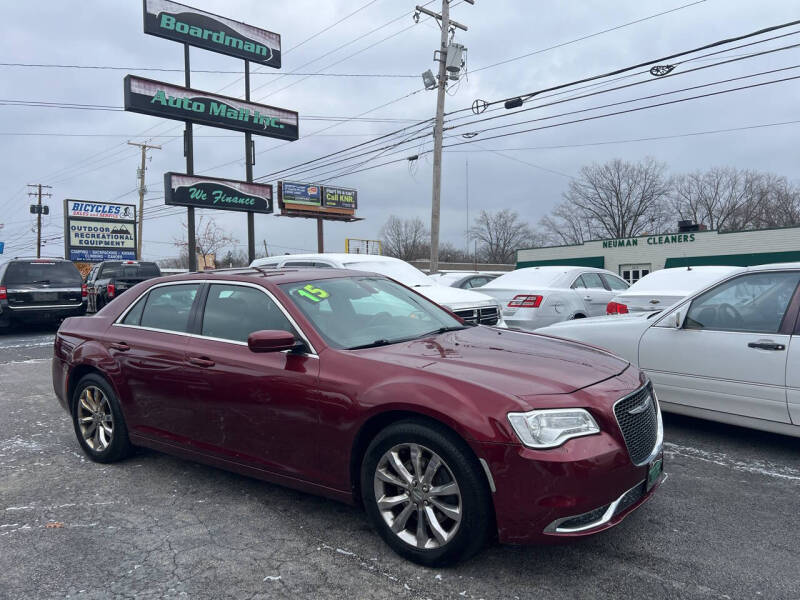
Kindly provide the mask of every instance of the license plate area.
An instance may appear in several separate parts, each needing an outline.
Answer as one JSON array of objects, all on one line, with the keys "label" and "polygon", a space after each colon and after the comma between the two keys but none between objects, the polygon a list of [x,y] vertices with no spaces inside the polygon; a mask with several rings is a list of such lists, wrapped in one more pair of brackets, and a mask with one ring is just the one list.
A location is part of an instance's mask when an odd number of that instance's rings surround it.
[{"label": "license plate area", "polygon": [[648,468],[648,473],[646,483],[646,491],[650,491],[655,484],[657,483],[663,472],[663,455],[651,462]]},{"label": "license plate area", "polygon": [[57,300],[57,292],[32,292],[33,301],[38,302],[49,302]]}]

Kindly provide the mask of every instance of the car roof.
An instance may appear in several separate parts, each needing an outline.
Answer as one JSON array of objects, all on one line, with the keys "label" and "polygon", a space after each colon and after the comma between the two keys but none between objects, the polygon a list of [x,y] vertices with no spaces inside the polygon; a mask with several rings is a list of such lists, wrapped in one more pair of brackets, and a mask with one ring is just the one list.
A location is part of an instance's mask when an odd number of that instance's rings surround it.
[{"label": "car roof", "polygon": [[345,269],[315,268],[297,268],[263,269],[247,267],[226,269],[192,272],[164,277],[153,280],[162,283],[168,281],[208,280],[209,282],[220,281],[235,281],[256,283],[266,286],[312,280],[328,279],[355,276],[364,276],[366,272]]},{"label": "car roof", "polygon": [[264,263],[273,262],[280,262],[286,260],[312,260],[327,259],[333,262],[345,263],[385,261],[391,262],[400,261],[400,259],[383,255],[363,254],[335,253],[308,253],[304,254],[292,254],[266,258],[264,259],[257,259],[254,263],[264,260]]}]

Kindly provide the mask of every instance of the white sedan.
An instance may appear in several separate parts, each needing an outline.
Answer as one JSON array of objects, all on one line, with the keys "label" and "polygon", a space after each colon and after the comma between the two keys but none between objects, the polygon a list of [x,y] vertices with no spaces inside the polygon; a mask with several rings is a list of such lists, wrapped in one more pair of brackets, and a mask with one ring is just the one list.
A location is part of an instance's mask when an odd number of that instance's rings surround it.
[{"label": "white sedan", "polygon": [[742,270],[742,267],[722,266],[690,266],[664,269],[653,271],[633,284],[629,288],[613,298],[609,303],[606,310],[607,314],[625,314],[635,312],[649,312],[660,311],[676,303],[693,293],[705,288],[726,276]]},{"label": "white sedan", "polygon": [[521,268],[504,274],[481,287],[480,291],[497,299],[503,308],[503,318],[507,326],[531,330],[561,321],[603,315],[611,298],[629,287],[624,280],[607,270],[588,267],[557,266]]},{"label": "white sedan", "polygon": [[800,262],[747,268],[735,273],[660,313],[641,313],[592,319],[581,322],[561,323],[542,329],[538,333],[584,342],[605,348],[637,365],[651,378],[663,410],[800,437],[800,290]]}]

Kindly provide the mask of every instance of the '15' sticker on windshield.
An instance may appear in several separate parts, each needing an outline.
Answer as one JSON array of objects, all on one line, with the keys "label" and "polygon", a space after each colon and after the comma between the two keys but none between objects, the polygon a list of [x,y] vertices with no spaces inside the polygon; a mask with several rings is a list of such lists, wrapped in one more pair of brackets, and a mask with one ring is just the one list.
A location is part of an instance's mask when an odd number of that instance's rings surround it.
[{"label": "'15' sticker on windshield", "polygon": [[296,290],[295,294],[309,301],[317,303],[329,297],[330,294],[326,291],[311,284],[307,284],[301,289]]}]

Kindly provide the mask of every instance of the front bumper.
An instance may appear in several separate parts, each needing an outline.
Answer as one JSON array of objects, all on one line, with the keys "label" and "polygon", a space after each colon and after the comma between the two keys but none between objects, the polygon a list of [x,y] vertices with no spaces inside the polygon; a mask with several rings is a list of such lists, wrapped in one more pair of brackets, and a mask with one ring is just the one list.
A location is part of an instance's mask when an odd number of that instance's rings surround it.
[{"label": "front bumper", "polygon": [[[493,478],[496,490],[493,494],[500,543],[514,544],[551,543],[561,538],[586,536],[613,527],[634,510],[650,499],[665,477],[663,473],[649,490],[636,491],[639,486],[646,485],[649,464],[637,466],[631,462],[624,442],[605,432],[595,435],[572,439],[559,448],[547,450],[534,450],[520,445],[482,444],[478,450],[486,461]],[[653,452],[655,459],[662,455],[660,440]]]}]

